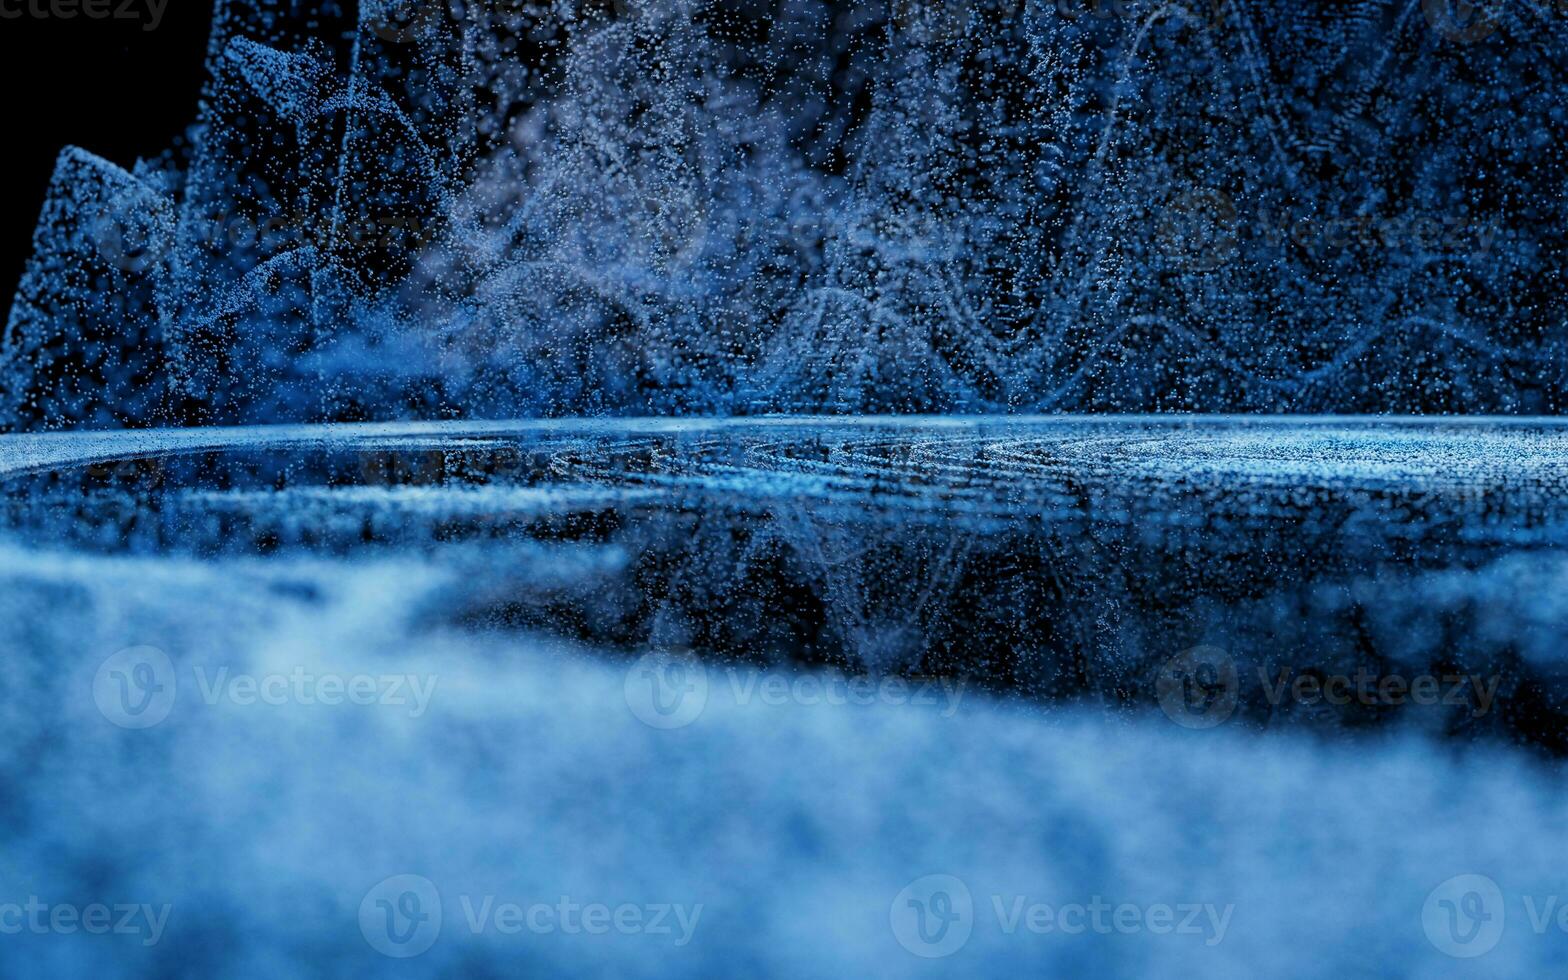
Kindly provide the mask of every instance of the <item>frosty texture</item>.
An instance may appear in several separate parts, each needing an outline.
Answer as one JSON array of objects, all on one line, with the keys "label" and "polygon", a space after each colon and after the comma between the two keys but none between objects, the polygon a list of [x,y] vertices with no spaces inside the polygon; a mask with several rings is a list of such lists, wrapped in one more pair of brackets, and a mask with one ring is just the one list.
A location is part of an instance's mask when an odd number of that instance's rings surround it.
[{"label": "frosty texture", "polygon": [[[467,628],[538,631],[612,651],[687,650],[711,662],[826,667],[883,674],[961,677],[978,688],[1043,704],[1096,703],[1117,714],[1155,708],[1160,671],[1194,645],[1218,647],[1233,670],[1234,726],[1368,732],[1398,726],[1467,739],[1496,737],[1563,752],[1568,669],[1558,638],[1568,631],[1568,607],[1554,598],[1568,579],[1568,428],[1550,423],[1125,419],[472,423],[170,432],[16,439],[0,455],[6,498],[0,514],[10,538],[101,553],[233,560],[417,561],[457,578],[421,601],[423,620]],[[1281,697],[1273,684],[1302,677],[1478,676],[1489,688],[1437,706],[1362,698],[1336,706]]]},{"label": "frosty texture", "polygon": [[[293,3],[220,0],[197,136],[188,152],[161,161],[145,195],[113,196],[111,215],[136,227],[178,218],[164,245],[135,260],[130,290],[91,278],[98,256],[76,150],[64,159],[5,341],[5,427],[643,412],[1115,410],[1231,410],[1556,413],[1563,388],[1563,158],[1554,136],[1565,20],[1555,6],[1360,1],[1347,6],[990,0],[978,3],[660,2]],[[93,346],[107,324],[144,344],[161,387],[158,411],[113,394],[131,385]],[[61,373],[102,384],[104,410],[85,414],[61,388]]]},{"label": "frosty texture", "polygon": [[[623,694],[629,664],[514,632],[456,630],[427,618],[424,598],[449,579],[418,560],[326,565],[307,558],[221,564],[131,556],[92,558],[0,550],[0,626],[7,791],[6,900],[143,902],[171,907],[161,942],[145,949],[136,936],[12,935],[0,947],[0,964],[10,973],[146,978],[177,976],[509,976],[598,971],[619,976],[778,976],[1039,974],[1256,976],[1257,964],[1311,946],[1293,976],[1362,975],[1368,960],[1398,962],[1404,976],[1446,978],[1468,966],[1439,953],[1422,933],[1423,900],[1450,875],[1479,872],[1495,878],[1507,898],[1507,933],[1479,964],[1499,976],[1548,974],[1568,949],[1556,926],[1536,935],[1521,900],[1560,894],[1568,803],[1557,771],[1517,755],[1399,738],[1321,745],[1286,736],[1257,740],[1233,728],[1188,732],[1156,712],[1110,721],[1091,709],[1042,714],[969,695],[951,716],[938,706],[741,703],[721,666],[710,667],[707,708],[686,729],[656,730],[635,719]],[[665,936],[471,933],[461,901],[477,909],[488,894],[498,902],[704,903],[703,917],[686,947]],[[1198,935],[1003,933],[991,902],[1037,902],[1234,903],[1228,933],[1213,947]],[[225,668],[234,675],[406,673],[439,679],[426,713],[415,719],[407,706],[206,702],[201,689]],[[143,732],[111,726],[92,701],[93,675],[103,657],[129,643],[160,644],[178,673],[179,697],[166,721]],[[975,927],[966,946],[945,959],[921,960],[900,945],[888,921],[895,898],[912,879],[932,873],[955,875],[973,892]],[[444,930],[429,950],[413,960],[390,961],[367,944],[356,916],[366,893],[386,877],[425,876],[441,894]]]}]

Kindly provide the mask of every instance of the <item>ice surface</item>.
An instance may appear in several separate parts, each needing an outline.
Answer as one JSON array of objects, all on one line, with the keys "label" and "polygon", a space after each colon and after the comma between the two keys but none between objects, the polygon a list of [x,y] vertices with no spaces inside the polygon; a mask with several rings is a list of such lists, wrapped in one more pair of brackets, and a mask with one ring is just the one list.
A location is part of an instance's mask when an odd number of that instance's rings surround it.
[{"label": "ice surface", "polygon": [[[1559,645],[1568,609],[1556,598],[1568,525],[1568,427],[1545,421],[1209,418],[779,419],[408,423],[15,436],[0,447],[4,526],[18,539],[109,554],[412,560],[505,584],[561,547],[578,556],[597,552],[602,577],[540,595],[500,585],[450,599],[445,619],[540,631],[629,653],[668,646],[723,660],[961,676],[994,692],[1045,703],[1091,702],[1115,711],[1146,709],[1156,698],[1148,679],[1181,650],[1205,643],[1224,647],[1242,673],[1238,722],[1267,728],[1297,722],[1259,679],[1291,671],[1473,673],[1499,681],[1483,718],[1460,707],[1408,712],[1353,705],[1307,724],[1366,731],[1407,725],[1466,738],[1489,736],[1563,749],[1568,669]],[[1499,595],[1528,587],[1534,599],[1501,613]]]},{"label": "ice surface", "polygon": [[[1117,712],[1146,710],[1156,699],[1148,680],[1176,653],[1199,644],[1221,645],[1243,674],[1237,724],[1367,730],[1405,727],[1563,749],[1568,670],[1558,645],[1568,611],[1556,596],[1568,523],[1568,428],[1549,421],[1211,418],[777,419],[748,420],[580,420],[296,426],[17,436],[0,445],[0,474],[8,491],[0,516],[11,537],[49,549],[213,559],[411,560],[501,584],[435,603],[433,618],[545,633],[627,653],[672,647],[721,660],[959,676],[998,694],[1046,704],[1086,702]],[[1303,721],[1268,699],[1266,679],[1282,669],[1326,672],[1472,673],[1496,679],[1495,705],[1402,711],[1356,705]],[[562,548],[602,574],[540,595],[509,583]],[[1500,596],[1525,589],[1531,597],[1500,608]]]}]

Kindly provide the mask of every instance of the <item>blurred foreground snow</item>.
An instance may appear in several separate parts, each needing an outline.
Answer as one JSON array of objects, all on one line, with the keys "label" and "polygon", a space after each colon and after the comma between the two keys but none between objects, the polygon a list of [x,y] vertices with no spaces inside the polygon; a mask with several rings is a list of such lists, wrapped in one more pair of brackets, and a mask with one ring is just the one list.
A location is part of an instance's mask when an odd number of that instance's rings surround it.
[{"label": "blurred foreground snow", "polygon": [[[1475,498],[1489,517],[1426,519],[1412,511],[1401,536],[1358,540],[1385,565],[1488,553],[1484,564],[1405,569],[1396,577],[1289,550],[1312,538],[1302,517],[1282,542],[1302,581],[1249,576],[1287,591],[1350,577],[1523,659],[1498,702],[1517,705],[1521,676],[1554,705],[1563,564],[1554,557],[1561,459],[1555,427],[1474,427],[1471,437],[1543,450],[1429,466],[1464,442],[1464,426],[1096,423],[529,424],[49,436],[0,444],[10,529],[0,547],[5,846],[0,850],[0,973],[104,976],[1546,975],[1568,952],[1560,922],[1568,801],[1558,765],[1487,728],[1470,737],[1440,724],[1296,727],[1283,711],[1192,728],[1155,702],[1158,650],[1173,654],[1216,635],[1169,634],[1135,656],[1125,642],[1085,643],[1092,677],[1077,688],[960,669],[980,646],[874,673],[865,647],[915,649],[866,583],[859,634],[826,612],[816,656],[706,647],[716,636],[765,635],[707,622],[750,615],[735,599],[681,594],[696,578],[670,579],[662,602],[605,596],[638,589],[650,553],[680,552],[676,512],[716,522],[733,512],[718,500],[732,476],[760,511],[725,534],[782,519],[774,504],[791,499],[800,521],[859,532],[865,551],[817,557],[867,580],[898,578],[881,529],[932,534],[987,562],[995,604],[1028,618],[988,542],[996,533],[1021,555],[1054,479],[1039,470],[986,489],[979,464],[960,478],[937,465],[964,438],[981,457],[1061,441],[1082,460],[1093,435],[1124,461],[1141,438],[1166,447],[1144,462],[1115,465],[1144,495],[1175,471],[1250,501],[1210,546],[1244,565],[1258,529],[1276,534],[1269,460],[1295,460],[1291,495],[1331,485],[1314,514],[1383,480],[1425,492],[1428,506],[1461,514]],[[467,464],[503,443],[554,477],[531,486],[478,486]],[[678,453],[632,464],[625,445],[672,437],[716,468],[698,496],[669,496],[696,464]],[[1229,598],[1211,580],[1166,584],[1225,613],[1210,621],[1261,627],[1263,598]],[[366,481],[393,449],[446,454],[443,475]],[[824,464],[776,467],[771,481],[713,465],[821,445]],[[234,453],[282,452],[297,483],[270,492],[293,502],[270,511],[261,473]],[[905,548],[905,575],[931,592],[985,589],[932,573],[928,549]],[[548,515],[583,509],[623,516],[608,530],[574,532]],[[102,936],[85,930],[92,903],[125,907]],[[1125,517],[1113,508],[1074,526],[1091,537]],[[169,450],[225,449],[193,471]],[[309,473],[358,473],[355,486],[307,480]],[[639,640],[585,619],[620,615]],[[596,461],[621,459],[623,478],[608,481]],[[341,471],[320,462],[336,452],[357,459]]]}]

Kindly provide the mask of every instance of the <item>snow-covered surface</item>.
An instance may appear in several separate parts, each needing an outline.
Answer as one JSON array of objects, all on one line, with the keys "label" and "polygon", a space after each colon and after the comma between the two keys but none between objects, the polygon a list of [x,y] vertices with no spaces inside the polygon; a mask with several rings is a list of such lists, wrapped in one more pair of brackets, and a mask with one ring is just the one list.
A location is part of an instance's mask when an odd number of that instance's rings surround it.
[{"label": "snow-covered surface", "polygon": [[[121,559],[93,560],[6,554],[6,717],[11,829],[2,861],[8,896],[171,904],[166,935],[146,950],[132,937],[11,936],[0,950],[9,972],[113,976],[326,974],[349,975],[724,975],[737,969],[780,976],[1040,974],[1249,976],[1288,949],[1283,975],[1367,974],[1367,962],[1399,962],[1414,976],[1452,976],[1457,965],[1427,944],[1421,918],[1427,891],[1456,873],[1486,873],[1507,893],[1510,932],[1473,975],[1545,975],[1568,951],[1568,936],[1530,931],[1521,901],[1560,893],[1568,800],[1552,770],[1507,753],[1450,750],[1415,740],[1322,746],[1300,738],[1185,731],[1158,719],[1129,724],[1082,713],[1044,714],[969,696],[949,718],[944,707],[740,704],[716,670],[706,709],[689,727],[665,731],[642,725],[625,701],[626,664],[527,639],[417,630],[408,615],[412,596],[431,583],[417,566],[233,568]],[[993,894],[1036,902],[1235,903],[1227,933],[1211,948],[1202,935],[1004,935],[991,907]],[[675,949],[672,937],[470,934],[460,902],[506,902],[703,903],[692,942]],[[300,664],[314,672],[435,677],[428,711],[416,719],[410,707],[205,704],[198,680],[227,665],[234,673],[288,673]],[[93,704],[93,677],[103,654],[133,643],[157,643],[172,654],[181,687],[169,720],[144,732],[115,728]],[[444,932],[429,952],[405,965],[380,957],[362,938],[356,910],[371,886],[396,874],[419,874],[440,888]],[[888,922],[893,899],[909,881],[934,872],[960,877],[976,901],[974,936],[953,957],[928,963],[902,949]]]},{"label": "snow-covered surface", "polygon": [[1568,442],[1568,420],[1552,417],[1440,417],[1209,415],[1105,415],[1029,416],[778,416],[710,418],[592,418],[397,422],[61,432],[17,434],[0,441],[0,473],[161,453],[265,448],[397,445],[406,448],[444,448],[453,440],[483,443],[506,437],[577,435],[589,438],[740,433],[759,441],[780,430],[808,438],[819,433],[912,433],[939,447],[946,438],[994,443],[988,451],[1001,455],[1032,438],[1075,444],[1108,457],[1117,456],[1130,467],[1180,467],[1184,460],[1209,459],[1224,472],[1241,473],[1255,466],[1289,477],[1305,474],[1326,478],[1376,473],[1398,478],[1477,471],[1527,475],[1568,473],[1561,451]]},{"label": "snow-covered surface", "polygon": [[[1556,676],[1568,573],[1556,549],[1568,428],[1542,421],[1032,419],[591,421],[412,424],[25,436],[0,440],[12,524],[0,540],[0,681],[7,844],[0,852],[0,901],[169,905],[161,936],[20,931],[0,945],[7,975],[190,976],[878,975],[1371,976],[1392,962],[1414,977],[1547,975],[1568,954],[1568,932],[1531,922],[1565,888],[1568,800],[1558,764],[1489,730],[1301,725],[1287,712],[1199,731],[1171,723],[1150,694],[1159,657],[1229,636],[1241,667],[1296,645],[1335,649],[1331,599],[1362,602],[1371,641],[1409,655],[1437,619],[1485,652],[1506,647],[1527,660],[1533,685]],[[1231,603],[1197,636],[1192,621],[1134,612],[1093,568],[1057,568],[1074,601],[1044,612],[1007,564],[1035,546],[1041,506],[1070,484],[1103,509],[1081,526],[1097,533],[1123,519],[1103,501],[1149,495],[1181,535],[1179,494],[1202,487],[1201,509],[1226,515],[1202,561],[1158,582],[1197,606]],[[921,699],[886,694],[834,704],[799,679],[851,676],[910,633],[941,636],[942,590],[977,595],[1018,621],[1083,605],[1101,680],[1064,693],[1050,684],[984,685],[953,669]],[[712,542],[735,535],[786,542],[771,554],[813,555],[789,581],[819,597],[840,658],[811,668],[768,651],[705,648],[713,637],[761,636],[742,600],[754,576],[711,603],[695,592],[744,566]],[[1325,561],[1262,502],[1303,494],[1316,507],[1372,505],[1413,487],[1427,509],[1381,537],[1341,536],[1395,572]],[[691,935],[604,933],[469,926],[488,895],[502,904],[702,905]],[[528,485],[423,476],[380,485],[337,485],[311,476],[333,456],[487,459],[506,449],[531,459]],[[1014,906],[1089,904],[1204,906],[1190,932],[1005,930]],[[1495,881],[1507,924],[1497,946],[1475,961],[1446,956],[1441,901],[1466,897],[1432,890],[1461,873]],[[379,882],[414,874],[440,895],[442,932],[417,958],[389,959],[376,914]],[[929,875],[953,875],[971,896],[968,941],[937,959],[901,916],[906,886]],[[153,647],[167,657],[173,695],[157,725],[130,729],[107,673],[120,651]],[[685,664],[708,683],[695,714],[660,715],[638,698],[648,652],[707,657]],[[1300,576],[1244,574],[1251,587],[1312,595],[1278,605],[1232,597],[1201,565],[1257,562],[1260,547]],[[63,478],[92,464],[165,455],[161,482],[114,487]],[[403,679],[400,699],[333,705],[313,696],[324,678]],[[539,531],[541,512],[620,512],[611,534],[572,537]],[[999,636],[1019,645],[1037,634],[968,612],[974,643],[947,649],[979,663]],[[50,500],[109,537],[70,547],[45,535]],[[244,464],[278,450],[294,462],[290,487],[264,491]],[[245,536],[273,510],[306,528],[261,550]],[[424,537],[425,521],[465,528],[487,511],[507,516],[496,533]],[[198,515],[211,508],[252,514],[220,547]],[[276,704],[222,684],[243,677],[288,679]],[[709,569],[638,584],[672,554]],[[962,551],[981,585],[942,569],[942,549]],[[356,545],[311,545],[348,514]],[[614,600],[641,588],[656,610],[640,619]],[[594,639],[594,615],[640,625]],[[935,521],[879,520],[913,501]],[[135,536],[158,513],[174,526],[163,539]],[[402,878],[390,898],[433,893]],[[209,451],[208,464],[183,471],[173,461]],[[1498,701],[1521,702],[1515,670]],[[1121,537],[1126,567],[1146,561]],[[1285,623],[1303,608],[1324,619]]]}]

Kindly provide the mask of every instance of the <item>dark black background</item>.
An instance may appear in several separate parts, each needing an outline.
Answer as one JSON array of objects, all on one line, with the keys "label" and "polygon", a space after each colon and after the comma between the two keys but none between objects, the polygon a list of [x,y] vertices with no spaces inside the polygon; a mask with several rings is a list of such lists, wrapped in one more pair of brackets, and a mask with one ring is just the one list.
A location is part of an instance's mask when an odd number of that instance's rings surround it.
[{"label": "dark black background", "polygon": [[[0,20],[0,82],[3,86],[6,201],[0,220],[0,310],[8,311],[17,281],[30,253],[33,228],[59,150],[71,143],[128,168],[140,157],[154,157],[170,147],[195,120],[212,11],[211,0],[171,0],[156,31],[145,31],[145,20],[33,19]],[[25,8],[25,0],[11,0],[12,9]]]}]

